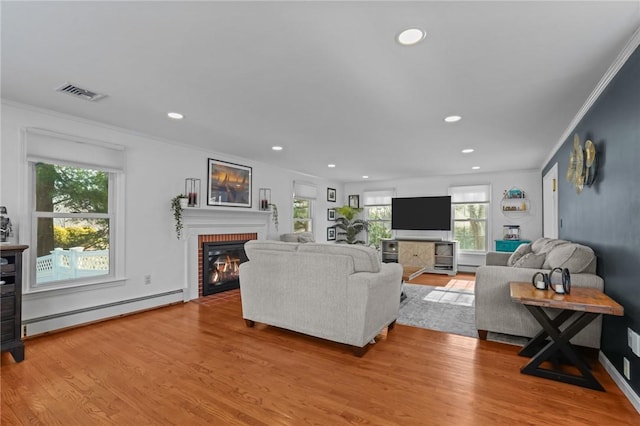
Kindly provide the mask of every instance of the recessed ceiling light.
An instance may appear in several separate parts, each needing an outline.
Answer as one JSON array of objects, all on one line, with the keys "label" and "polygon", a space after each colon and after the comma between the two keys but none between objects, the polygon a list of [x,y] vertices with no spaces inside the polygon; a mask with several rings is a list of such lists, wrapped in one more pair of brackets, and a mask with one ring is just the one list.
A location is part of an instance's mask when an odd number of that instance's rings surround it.
[{"label": "recessed ceiling light", "polygon": [[417,44],[425,38],[426,34],[422,29],[416,28],[410,28],[405,30],[398,34],[397,39],[398,43],[402,45],[408,46]]},{"label": "recessed ceiling light", "polygon": [[463,149],[461,152],[464,154],[466,154],[474,152],[474,149],[470,148],[466,148],[468,149]]},{"label": "recessed ceiling light", "polygon": [[330,168],[334,168],[337,166],[334,164],[328,164],[328,167]]},{"label": "recessed ceiling light", "polygon": [[479,170],[480,168],[480,166],[474,166],[473,165],[472,170]]},{"label": "recessed ceiling light", "polygon": [[283,147],[281,146],[272,146],[272,150],[277,151],[282,151],[283,149]]},{"label": "recessed ceiling light", "polygon": [[184,118],[183,114],[182,114],[175,112],[170,112],[166,115],[168,115],[168,117],[174,119],[179,120]]},{"label": "recessed ceiling light", "polygon": [[367,175],[363,175],[362,177],[363,179],[367,179],[370,177]]},{"label": "recessed ceiling light", "polygon": [[460,121],[462,117],[458,115],[452,115],[444,118],[444,121],[448,123],[452,123],[455,122]]}]

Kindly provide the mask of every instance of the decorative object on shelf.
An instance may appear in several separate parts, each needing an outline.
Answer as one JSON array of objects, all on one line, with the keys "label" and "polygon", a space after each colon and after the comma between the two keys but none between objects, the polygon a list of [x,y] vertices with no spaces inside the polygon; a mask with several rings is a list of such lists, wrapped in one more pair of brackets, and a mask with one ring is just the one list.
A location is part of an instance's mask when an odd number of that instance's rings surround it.
[{"label": "decorative object on shelf", "polygon": [[336,202],[336,189],[332,188],[327,188],[327,201],[332,202]]},{"label": "decorative object on shelf", "polygon": [[336,219],[337,223],[334,227],[338,228],[337,235],[337,242],[349,244],[365,244],[365,241],[357,239],[358,235],[363,231],[368,231],[368,221],[354,218],[358,213],[362,211],[362,208],[355,208],[348,206],[343,206],[336,209],[337,214],[339,215]]},{"label": "decorative object on shelf", "polygon": [[188,207],[200,207],[200,193],[201,183],[200,179],[194,178],[185,178],[185,194],[187,195],[188,203]]},{"label": "decorative object on shelf", "polygon": [[175,222],[175,228],[177,239],[180,239],[183,227],[182,216],[183,210],[188,204],[188,199],[185,194],[179,194],[172,198],[170,203],[174,218]]},{"label": "decorative object on shelf", "polygon": [[252,167],[222,161],[213,159],[208,159],[208,183],[207,204],[215,206],[244,207],[250,208],[252,204]]},{"label": "decorative object on shelf", "polygon": [[590,186],[595,182],[597,171],[597,151],[595,146],[591,140],[587,140],[583,149],[579,136],[576,132],[573,141],[573,149],[570,154],[568,167],[566,175],[566,179],[575,186],[576,193],[580,194],[585,185]]},{"label": "decorative object on shelf", "polygon": [[518,225],[503,225],[503,240],[520,240],[520,226]]},{"label": "decorative object on shelf", "polygon": [[331,208],[327,210],[327,220],[331,221],[335,221],[336,219],[336,210],[335,208]]},{"label": "decorative object on shelf", "polygon": [[529,213],[530,207],[530,202],[526,195],[525,191],[516,187],[503,191],[503,197],[501,201],[501,209],[504,215],[508,217],[512,217],[516,218]]},{"label": "decorative object on shelf", "polygon": [[263,211],[267,211],[270,209],[271,203],[271,189],[269,188],[260,188],[259,191],[259,210]]},{"label": "decorative object on shelf", "polygon": [[6,242],[12,233],[12,226],[10,218],[7,215],[7,210],[6,206],[0,206],[0,242]]},{"label": "decorative object on shelf", "polygon": [[336,240],[336,227],[334,226],[327,228],[327,239],[328,241],[332,241]]},{"label": "decorative object on shelf", "polygon": [[359,208],[359,195],[349,195],[348,199],[348,203],[350,207],[355,208]]}]

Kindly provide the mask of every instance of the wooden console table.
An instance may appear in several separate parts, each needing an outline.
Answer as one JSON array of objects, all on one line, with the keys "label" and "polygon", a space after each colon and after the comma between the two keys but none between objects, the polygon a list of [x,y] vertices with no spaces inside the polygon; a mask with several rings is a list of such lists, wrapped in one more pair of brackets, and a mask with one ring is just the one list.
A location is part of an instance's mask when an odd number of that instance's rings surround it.
[{"label": "wooden console table", "polygon": [[[541,326],[542,330],[520,351],[519,355],[533,358],[521,369],[521,373],[551,379],[600,391],[605,391],[602,386],[591,373],[590,368],[571,345],[570,340],[600,314],[622,316],[624,312],[622,306],[598,289],[573,287],[570,294],[557,294],[552,290],[539,290],[533,287],[531,283],[511,282],[510,289],[511,299],[515,302],[523,304]],[[581,375],[570,374],[557,368],[551,369],[540,367],[543,362],[552,360],[560,353],[565,356],[571,364],[579,370]],[[550,318],[543,308],[556,308],[561,310],[560,314],[554,318]],[[565,323],[569,324],[564,330],[560,330],[560,326]],[[580,312],[573,321],[569,321],[576,312]],[[552,340],[539,349],[547,340],[547,336]]]}]

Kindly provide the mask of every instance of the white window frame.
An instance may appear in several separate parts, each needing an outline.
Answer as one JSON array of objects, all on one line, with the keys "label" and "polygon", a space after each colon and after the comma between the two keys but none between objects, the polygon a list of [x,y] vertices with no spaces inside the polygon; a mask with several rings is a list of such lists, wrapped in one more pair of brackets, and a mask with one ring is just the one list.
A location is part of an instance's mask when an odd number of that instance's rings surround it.
[{"label": "white window frame", "polygon": [[491,185],[469,185],[465,186],[455,186],[449,187],[449,194],[451,197],[452,239],[456,240],[455,229],[456,222],[468,222],[470,219],[456,220],[455,215],[455,206],[459,205],[474,204],[486,204],[486,218],[482,220],[476,220],[476,222],[485,222],[485,250],[472,250],[459,248],[461,253],[469,253],[482,254],[490,251],[491,221]]},{"label": "white window frame", "polygon": [[[70,289],[92,285],[115,283],[125,281],[125,249],[124,245],[125,213],[124,209],[125,193],[124,147],[113,144],[36,128],[26,128],[22,131],[25,159],[27,166],[27,187],[28,195],[27,209],[29,213],[31,226],[25,233],[27,239],[35,250],[30,250],[29,264],[23,289],[24,294],[28,294]],[[109,274],[64,280],[53,281],[39,284],[36,283],[36,265],[37,221],[38,217],[64,217],[109,218]],[[82,214],[47,212],[35,212],[35,166],[38,162],[104,171],[109,173],[108,214]]]},{"label": "white window frame", "polygon": [[[315,184],[307,182],[298,181],[294,181],[293,189],[294,188],[292,200],[292,232],[307,232],[305,231],[295,231],[295,222],[310,222],[310,232],[315,235],[315,228],[314,224],[315,214],[315,207],[317,196],[317,188]],[[297,199],[309,201],[309,218],[301,219],[293,217],[295,211],[294,206]]]}]

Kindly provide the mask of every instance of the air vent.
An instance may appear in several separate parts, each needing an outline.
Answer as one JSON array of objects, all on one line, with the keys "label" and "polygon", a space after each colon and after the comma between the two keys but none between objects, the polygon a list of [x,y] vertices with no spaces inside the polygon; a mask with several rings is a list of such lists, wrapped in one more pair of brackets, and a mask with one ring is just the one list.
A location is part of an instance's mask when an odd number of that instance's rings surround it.
[{"label": "air vent", "polygon": [[56,91],[68,94],[75,97],[85,100],[90,101],[96,101],[102,99],[107,95],[97,93],[86,89],[81,88],[77,86],[67,82],[57,88],[56,87]]}]

